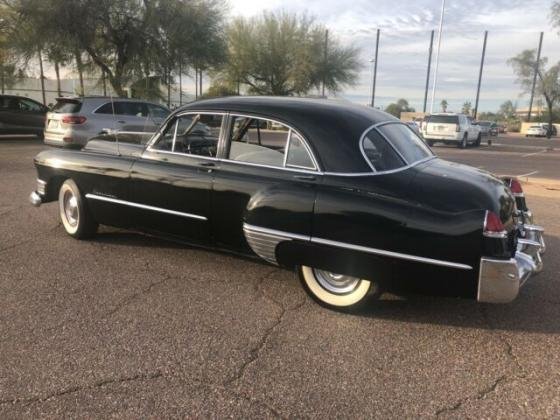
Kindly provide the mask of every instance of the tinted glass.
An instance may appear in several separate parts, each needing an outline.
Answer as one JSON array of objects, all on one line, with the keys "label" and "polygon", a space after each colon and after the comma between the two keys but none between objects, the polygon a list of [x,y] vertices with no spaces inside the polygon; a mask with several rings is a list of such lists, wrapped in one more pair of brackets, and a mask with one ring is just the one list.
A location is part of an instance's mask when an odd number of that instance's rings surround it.
[{"label": "tinted glass", "polygon": [[408,165],[411,164],[420,160],[421,160],[434,155],[426,145],[410,127],[400,123],[394,123],[383,125],[378,128],[381,132],[391,143],[394,147],[406,161]]},{"label": "tinted glass", "polygon": [[146,103],[136,102],[114,102],[115,113],[118,115],[123,115],[140,117],[144,118],[148,116],[148,109]]},{"label": "tinted glass", "polygon": [[114,111],[113,110],[113,103],[109,102],[110,103],[107,103],[98,108],[95,112],[97,114],[110,114],[112,115]]},{"label": "tinted glass", "polygon": [[169,115],[170,111],[163,107],[152,104],[147,104],[149,112],[151,117],[156,118],[165,118]]},{"label": "tinted glass", "polygon": [[364,154],[377,172],[397,169],[406,165],[388,142],[374,129],[372,128],[364,138],[362,145]]},{"label": "tinted glass", "polygon": [[286,165],[289,166],[304,168],[309,169],[315,169],[315,166],[305,146],[302,138],[296,133],[292,130],[289,145],[288,153],[286,161]]},{"label": "tinted glass", "polygon": [[223,119],[222,115],[199,114],[201,115],[190,115],[179,117],[169,123],[160,139],[153,147],[154,149],[201,156],[212,157],[216,157],[220,131]]},{"label": "tinted glass", "polygon": [[237,161],[273,166],[282,167],[284,163],[284,155],[289,132],[289,128],[282,124],[261,119],[245,117],[233,117],[230,148],[229,153],[229,159]]},{"label": "tinted glass", "polygon": [[428,122],[429,123],[451,124],[455,124],[459,123],[458,116],[440,115],[434,115],[429,117]]},{"label": "tinted glass", "polygon": [[52,109],[52,112],[57,113],[77,113],[80,111],[82,104],[80,101],[70,100],[57,100],[57,102]]},{"label": "tinted glass", "polygon": [[19,99],[19,106],[20,110],[30,112],[39,112],[43,110],[42,106],[39,104],[31,100],[27,99]]}]

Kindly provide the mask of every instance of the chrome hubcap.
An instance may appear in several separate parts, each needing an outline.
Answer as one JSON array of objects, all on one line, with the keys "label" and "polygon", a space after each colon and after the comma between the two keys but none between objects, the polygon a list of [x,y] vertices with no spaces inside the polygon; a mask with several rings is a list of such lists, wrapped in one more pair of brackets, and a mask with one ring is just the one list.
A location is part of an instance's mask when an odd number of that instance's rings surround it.
[{"label": "chrome hubcap", "polygon": [[337,294],[343,294],[348,293],[356,289],[360,282],[360,279],[355,277],[339,274],[334,273],[327,271],[316,269],[312,269],[318,282],[323,288],[330,292]]},{"label": "chrome hubcap", "polygon": [[79,216],[77,199],[71,191],[66,191],[64,194],[63,205],[64,215],[67,221],[70,226],[74,227],[78,224]]}]

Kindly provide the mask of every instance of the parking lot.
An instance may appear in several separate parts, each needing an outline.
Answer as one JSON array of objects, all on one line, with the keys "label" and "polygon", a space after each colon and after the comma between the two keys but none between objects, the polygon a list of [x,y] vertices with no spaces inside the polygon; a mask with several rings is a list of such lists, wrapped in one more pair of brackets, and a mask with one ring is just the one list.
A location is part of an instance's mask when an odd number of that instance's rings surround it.
[{"label": "parking lot", "polygon": [[59,223],[56,202],[34,209],[27,201],[36,180],[31,158],[45,147],[35,139],[0,139],[0,384],[0,417],[187,417],[340,417],[458,417],[560,417],[560,177],[560,140],[529,139],[507,134],[493,140],[494,145],[463,150],[438,145],[432,149],[441,157],[499,173],[521,176],[537,223],[546,227],[547,250],[544,271],[529,281],[515,302],[505,305],[485,305],[470,301],[436,297],[387,295],[356,315],[325,310],[308,298],[293,273],[235,256],[182,246],[134,233],[103,227],[95,240],[84,242],[68,237]]}]

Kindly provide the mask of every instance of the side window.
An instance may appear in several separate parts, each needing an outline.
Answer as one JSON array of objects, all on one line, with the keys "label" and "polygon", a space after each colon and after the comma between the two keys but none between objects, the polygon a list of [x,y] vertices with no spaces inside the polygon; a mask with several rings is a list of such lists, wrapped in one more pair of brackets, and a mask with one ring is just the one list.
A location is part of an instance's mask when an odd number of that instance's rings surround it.
[{"label": "side window", "polygon": [[397,169],[406,165],[403,161],[391,146],[375,129],[371,129],[364,138],[362,144],[363,151],[366,157],[374,169],[379,172]]},{"label": "side window", "polygon": [[18,99],[19,105],[19,109],[23,111],[34,112],[42,111],[41,110],[41,106],[38,104],[30,100],[22,99]]},{"label": "side window", "polygon": [[146,104],[141,102],[126,102],[115,102],[114,106],[115,108],[115,112],[117,115],[121,115],[134,116],[144,118],[148,116],[148,109]]},{"label": "side window", "polygon": [[[108,102],[100,107],[94,112],[97,114],[113,114],[113,106],[114,104],[110,102]],[[116,109],[115,112],[116,114]]]},{"label": "side window", "polygon": [[291,133],[286,161],[286,166],[296,167],[300,168],[311,169],[311,170],[316,169],[311,157],[308,151],[305,146],[303,139],[299,135],[292,130]]},{"label": "side window", "polygon": [[231,135],[231,142],[229,148],[229,160],[280,167],[284,167],[284,155],[290,130],[282,124],[276,123],[261,119],[246,117],[233,117]]},{"label": "side window", "polygon": [[152,104],[147,104],[149,113],[152,118],[159,118],[163,119],[167,117],[169,115],[170,111],[163,107]]},{"label": "side window", "polygon": [[209,157],[216,157],[220,132],[223,119],[223,115],[205,114],[196,114],[194,115],[187,115],[176,118],[167,125],[159,140],[152,148],[158,150],[168,151],[178,153]]}]

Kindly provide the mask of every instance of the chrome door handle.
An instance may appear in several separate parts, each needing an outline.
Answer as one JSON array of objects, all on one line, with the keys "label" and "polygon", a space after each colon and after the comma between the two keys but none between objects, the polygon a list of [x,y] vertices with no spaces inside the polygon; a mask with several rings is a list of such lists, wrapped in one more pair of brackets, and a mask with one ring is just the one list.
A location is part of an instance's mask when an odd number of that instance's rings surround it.
[{"label": "chrome door handle", "polygon": [[316,179],[317,178],[313,175],[296,175],[293,177],[299,180],[311,181],[315,181]]}]

